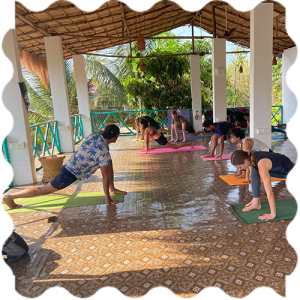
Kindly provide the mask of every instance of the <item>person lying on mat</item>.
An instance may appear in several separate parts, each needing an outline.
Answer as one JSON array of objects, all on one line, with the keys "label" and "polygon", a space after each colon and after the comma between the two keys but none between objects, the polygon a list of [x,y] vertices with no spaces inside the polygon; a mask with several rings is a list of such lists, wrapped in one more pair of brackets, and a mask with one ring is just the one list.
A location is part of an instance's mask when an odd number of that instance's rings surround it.
[{"label": "person lying on mat", "polygon": [[294,163],[289,158],[284,155],[272,152],[256,152],[237,150],[231,155],[231,164],[242,171],[250,167],[251,171],[251,182],[253,193],[253,200],[244,206],[243,211],[245,212],[257,209],[261,209],[260,194],[261,179],[262,177],[270,208],[270,214],[265,214],[259,217],[260,220],[268,220],[276,218],[276,207],[271,182],[271,177],[282,178],[286,178],[288,174],[294,166]]},{"label": "person lying on mat", "polygon": [[[245,137],[245,131],[242,129],[238,127],[229,130],[227,138],[230,139],[231,144],[232,143],[236,143],[238,148],[238,150],[251,151],[258,151],[273,152],[266,144],[259,140],[254,138],[249,137]],[[242,178],[246,177],[246,179],[243,183],[249,183],[249,168],[247,168],[247,170],[242,172],[241,170],[237,170],[239,171],[235,175],[236,178]]]},{"label": "person lying on mat", "polygon": [[146,152],[146,153],[150,151],[149,144],[149,138],[150,138],[155,141],[160,145],[162,145],[168,148],[178,149],[179,148],[186,146],[190,146],[193,150],[194,146],[193,142],[188,142],[176,144],[169,143],[163,134],[152,127],[149,127],[148,124],[147,120],[140,118],[139,121],[139,125],[141,132],[142,130],[144,131],[145,139],[145,146],[146,148],[141,151]]},{"label": "person lying on mat", "polygon": [[[184,117],[180,115],[178,115],[176,110],[173,110],[171,113],[172,120],[171,123],[171,142],[179,142],[179,130],[182,130],[183,134],[183,143],[186,142],[186,131],[187,131],[193,135],[196,136],[200,134],[203,134],[203,136],[205,132],[203,131],[197,131],[196,133],[190,122]],[[177,139],[174,139],[174,132],[175,130],[176,138]]]},{"label": "person lying on mat", "polygon": [[110,194],[127,194],[126,192],[116,189],[114,185],[114,174],[112,161],[109,150],[109,144],[117,141],[120,131],[116,125],[110,124],[105,129],[102,135],[92,133],[86,138],[80,147],[72,156],[66,164],[62,166],[59,175],[46,185],[29,188],[15,193],[3,196],[2,201],[11,209],[15,209],[21,207],[22,205],[14,203],[14,199],[21,198],[29,198],[42,195],[46,195],[65,188],[77,180],[83,180],[88,178],[100,168],[103,178],[103,187],[105,195],[105,199],[108,205],[114,205],[119,202],[111,200]]},{"label": "person lying on mat", "polygon": [[[146,119],[148,123],[148,126],[151,127],[156,128],[154,129],[164,131],[168,131],[164,129],[163,126],[161,128],[159,125],[154,119],[149,116],[142,116],[144,117],[137,118],[135,119],[136,129],[137,127],[136,135],[136,139],[140,138],[139,137],[140,130],[139,125],[139,119],[142,118]],[[141,131],[141,140],[144,140],[144,131]]]},{"label": "person lying on mat", "polygon": [[235,127],[235,125],[229,122],[224,121],[220,122],[214,123],[210,120],[205,120],[202,125],[204,129],[204,131],[210,131],[213,133],[212,134],[210,142],[210,148],[209,152],[205,155],[204,154],[204,158],[209,157],[214,157],[214,153],[216,148],[218,144],[218,140],[220,139],[220,154],[215,158],[222,158],[222,156],[224,148],[224,140],[227,140],[227,136],[228,132],[230,129]]}]

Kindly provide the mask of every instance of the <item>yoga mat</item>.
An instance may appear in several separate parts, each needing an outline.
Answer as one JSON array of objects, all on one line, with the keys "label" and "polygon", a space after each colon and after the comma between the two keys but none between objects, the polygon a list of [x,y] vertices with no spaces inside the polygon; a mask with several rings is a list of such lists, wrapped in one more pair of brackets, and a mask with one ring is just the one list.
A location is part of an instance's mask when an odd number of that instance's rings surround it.
[{"label": "yoga mat", "polygon": [[[245,182],[245,178],[236,179],[234,175],[221,175],[219,177],[231,186],[240,185],[249,185],[249,183],[243,183],[244,180]],[[271,181],[273,182],[278,181],[283,181],[286,179],[282,178],[279,178],[271,177]],[[262,180],[261,178],[261,182],[263,182]]]},{"label": "yoga mat", "polygon": [[203,158],[205,157],[203,156],[200,157],[205,161],[216,161],[223,160],[227,160],[231,158],[231,154],[224,154],[223,153],[222,158],[218,158],[218,159],[215,158],[219,155],[215,155],[214,157]]},{"label": "yoga mat", "polygon": [[[207,148],[201,145],[199,146],[194,146],[194,150],[193,148],[192,150],[190,146],[186,146],[178,149],[168,148],[160,148],[152,149],[146,154],[168,153],[166,152],[181,152],[190,151],[203,150],[207,150]],[[145,152],[143,152],[140,150],[138,150],[138,154],[141,155],[141,154],[145,154]]]},{"label": "yoga mat", "polygon": [[230,205],[233,212],[243,223],[248,224],[255,223],[259,223],[271,221],[276,221],[288,219],[292,219],[295,217],[297,209],[297,204],[295,199],[289,199],[285,200],[275,200],[276,208],[276,216],[274,219],[266,221],[258,219],[259,216],[270,213],[270,209],[268,201],[262,201],[261,204],[262,208],[258,210],[254,210],[246,212],[241,211],[245,207],[244,203],[240,204]]},{"label": "yoga mat", "polygon": [[[200,135],[196,136],[190,136],[186,138],[186,142],[190,142],[196,140],[208,137],[211,137],[209,136],[205,136]],[[181,137],[180,141],[181,143],[183,139]]]},{"label": "yoga mat", "polygon": [[278,135],[275,135],[271,136],[271,139],[274,140],[279,139],[283,139],[284,137],[284,135],[282,134]]},{"label": "yoga mat", "polygon": [[[6,212],[10,214],[15,213],[21,213],[33,211],[51,210],[55,209],[75,207],[102,204],[106,204],[104,191],[99,192],[94,192],[77,194],[69,195],[56,195],[36,197],[32,198],[17,199],[14,201],[18,204],[22,204],[23,206],[17,209],[9,209],[6,204],[2,203]],[[111,199],[115,201],[124,202],[124,195],[116,194],[115,195],[111,195]]]}]

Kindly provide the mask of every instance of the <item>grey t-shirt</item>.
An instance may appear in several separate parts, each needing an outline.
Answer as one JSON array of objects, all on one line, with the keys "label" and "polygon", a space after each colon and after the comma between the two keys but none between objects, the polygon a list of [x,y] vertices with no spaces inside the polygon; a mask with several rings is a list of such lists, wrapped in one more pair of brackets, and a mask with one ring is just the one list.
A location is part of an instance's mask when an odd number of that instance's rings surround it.
[{"label": "grey t-shirt", "polygon": [[176,122],[176,120],[172,118],[172,122],[170,123],[180,125],[180,127],[182,127],[182,123],[186,122],[184,123],[186,123],[186,128],[189,128],[191,125],[191,123],[184,117],[180,115],[178,115],[178,119]]}]

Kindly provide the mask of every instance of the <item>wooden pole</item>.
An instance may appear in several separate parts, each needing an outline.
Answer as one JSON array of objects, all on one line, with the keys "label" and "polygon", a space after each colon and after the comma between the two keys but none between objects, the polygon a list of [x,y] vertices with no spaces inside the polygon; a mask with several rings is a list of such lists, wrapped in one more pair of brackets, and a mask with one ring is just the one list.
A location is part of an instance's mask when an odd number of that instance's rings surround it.
[{"label": "wooden pole", "polygon": [[194,27],[192,24],[192,49],[193,55],[195,53],[194,40]]},{"label": "wooden pole", "polygon": [[213,38],[216,38],[216,25],[215,10],[215,6],[212,6],[212,21],[213,25],[212,23],[213,27]]}]

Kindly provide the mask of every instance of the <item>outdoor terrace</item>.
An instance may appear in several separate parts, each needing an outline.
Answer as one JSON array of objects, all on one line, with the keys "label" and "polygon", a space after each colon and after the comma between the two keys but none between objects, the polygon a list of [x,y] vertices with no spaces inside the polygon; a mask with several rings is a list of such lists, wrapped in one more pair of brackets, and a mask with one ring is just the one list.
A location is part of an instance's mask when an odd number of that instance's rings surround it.
[{"label": "outdoor terrace", "polygon": [[[110,145],[114,168],[116,187],[127,191],[124,201],[116,206],[96,205],[62,209],[51,211],[38,211],[11,215],[17,232],[26,240],[30,248],[29,254],[16,263],[10,264],[16,281],[16,290],[22,295],[28,297],[37,297],[53,286],[65,287],[70,293],[79,297],[88,297],[105,286],[113,286],[126,295],[132,297],[142,296],[155,286],[165,286],[177,295],[183,297],[192,297],[206,287],[217,286],[230,295],[236,297],[244,297],[258,286],[269,286],[281,295],[285,295],[285,277],[293,272],[297,262],[296,253],[286,240],[286,230],[290,220],[261,223],[246,225],[240,222],[230,210],[229,205],[246,202],[252,199],[251,186],[228,186],[218,175],[232,174],[236,171],[229,161],[205,162],[199,157],[206,151],[197,151],[148,155],[138,155],[136,150],[144,148],[143,143],[133,141],[133,136],[121,136],[116,143]],[[101,173],[99,169],[94,175],[82,183],[76,182],[69,187],[59,192],[64,194],[83,193],[103,190]],[[283,153],[296,162],[296,150],[290,140],[272,140],[272,149],[276,152]],[[275,199],[288,199],[293,197],[286,188],[286,181],[272,182]],[[230,153],[236,149],[229,141],[225,146],[224,153]],[[209,137],[195,141],[195,145],[208,145]],[[47,223],[48,216],[59,215],[56,223]],[[10,189],[8,193],[15,192],[28,186],[21,186]],[[41,181],[43,169],[38,171],[38,185],[42,185]],[[267,200],[266,195],[262,186],[262,200]],[[65,162],[71,157],[72,153],[67,153]],[[151,142],[152,147],[160,147],[155,143]]]}]

